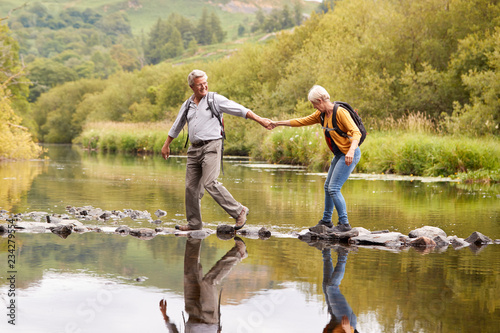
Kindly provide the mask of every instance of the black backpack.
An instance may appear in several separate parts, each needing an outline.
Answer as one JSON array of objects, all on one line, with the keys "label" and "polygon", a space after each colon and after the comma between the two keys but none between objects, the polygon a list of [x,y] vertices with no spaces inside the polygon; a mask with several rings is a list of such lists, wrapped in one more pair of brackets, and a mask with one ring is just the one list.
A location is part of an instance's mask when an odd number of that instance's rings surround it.
[{"label": "black backpack", "polygon": [[356,110],[353,109],[348,103],[337,101],[335,101],[333,110],[332,121],[333,128],[332,129],[324,127],[325,114],[321,112],[321,123],[324,128],[328,131],[334,130],[341,136],[345,138],[349,138],[347,134],[340,129],[337,124],[336,118],[337,112],[339,106],[343,108],[348,111],[351,117],[360,131],[361,133],[361,137],[358,146],[362,144],[366,137],[367,132],[361,118]]}]

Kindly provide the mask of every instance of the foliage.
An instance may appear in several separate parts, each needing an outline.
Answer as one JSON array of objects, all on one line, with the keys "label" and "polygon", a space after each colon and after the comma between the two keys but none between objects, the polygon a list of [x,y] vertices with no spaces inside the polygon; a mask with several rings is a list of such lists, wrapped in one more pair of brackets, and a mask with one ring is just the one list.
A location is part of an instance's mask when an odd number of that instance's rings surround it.
[{"label": "foliage", "polygon": [[[321,84],[332,94],[332,99],[346,101],[358,109],[366,124],[380,130],[389,128],[409,115],[419,114],[426,119],[425,125],[442,134],[467,133],[481,135],[488,132],[498,136],[498,52],[500,4],[482,0],[467,1],[463,0],[428,0],[420,2],[383,0],[376,3],[359,0],[344,0],[335,3],[335,8],[324,14],[316,14],[292,31],[281,32],[266,44],[246,44],[229,57],[210,62],[197,62],[174,66],[165,62],[133,73],[111,75],[103,83],[107,87],[84,99],[70,102],[80,110],[82,125],[85,120],[142,121],[174,120],[182,103],[191,93],[185,81],[188,73],[195,67],[208,72],[210,89],[254,110],[261,116],[285,119],[310,114],[312,110],[305,97],[312,84]],[[245,125],[235,131],[243,145],[237,151],[260,153],[263,136],[253,132],[254,127]],[[176,15],[176,28],[181,34],[182,17]],[[69,96],[61,96],[61,103],[69,103]],[[70,140],[78,135],[78,131],[65,139]],[[176,45],[185,47],[185,41]]]},{"label": "foliage", "polygon": [[20,125],[23,119],[15,112],[14,107],[21,105],[25,102],[26,83],[22,82],[21,79],[24,75],[24,68],[20,62],[18,56],[18,45],[10,36],[8,27],[0,22],[0,160],[5,159],[27,159],[39,156],[41,152],[41,148],[33,142],[31,135],[26,127]]},{"label": "foliage", "polygon": [[226,35],[221,26],[220,20],[217,15],[213,12],[209,16],[205,7],[202,14],[197,24],[192,23],[189,19],[178,14],[171,14],[165,22],[159,18],[154,26],[150,29],[149,36],[144,51],[146,60],[150,64],[157,64],[167,59],[176,57],[182,54],[185,50],[193,47],[193,43],[204,45],[216,44],[222,42]]},{"label": "foliage", "polygon": [[297,0],[294,5],[293,14],[291,10],[289,4],[286,3],[280,11],[276,8],[272,9],[270,13],[266,15],[262,9],[257,12],[255,21],[251,28],[252,32],[258,31],[259,30],[267,33],[276,32],[282,30],[289,29],[293,27],[301,24],[303,20],[302,9],[302,5]]}]

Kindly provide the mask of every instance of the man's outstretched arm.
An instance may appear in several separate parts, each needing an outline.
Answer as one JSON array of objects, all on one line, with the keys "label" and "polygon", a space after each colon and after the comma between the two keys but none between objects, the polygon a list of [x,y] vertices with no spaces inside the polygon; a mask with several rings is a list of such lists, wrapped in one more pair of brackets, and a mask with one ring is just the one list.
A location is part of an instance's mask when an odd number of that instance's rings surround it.
[{"label": "man's outstretched arm", "polygon": [[245,118],[253,120],[260,124],[262,126],[266,128],[271,124],[271,120],[267,119],[268,118],[263,118],[259,116],[252,111],[248,111]]}]

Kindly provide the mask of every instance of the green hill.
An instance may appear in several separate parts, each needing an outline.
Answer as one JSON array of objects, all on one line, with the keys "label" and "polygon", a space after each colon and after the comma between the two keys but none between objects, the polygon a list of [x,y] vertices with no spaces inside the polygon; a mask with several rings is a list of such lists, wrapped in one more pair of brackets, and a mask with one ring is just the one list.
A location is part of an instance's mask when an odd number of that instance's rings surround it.
[{"label": "green hill", "polygon": [[[201,15],[204,7],[216,13],[220,17],[223,29],[228,32],[228,40],[237,39],[237,31],[239,24],[248,25],[254,20],[256,11],[260,8],[265,12],[269,12],[273,9],[280,9],[286,4],[293,6],[295,2],[283,0],[265,0],[219,1],[187,0],[183,1],[171,0],[89,0],[82,1],[78,0],[59,0],[57,1],[40,1],[43,5],[49,9],[51,13],[57,13],[64,9],[71,8],[82,10],[88,8],[95,10],[102,15],[118,12],[124,12],[129,17],[133,34],[138,34],[142,31],[147,32],[159,18],[166,19],[171,13],[176,13],[192,19],[198,19]],[[9,11],[26,3],[30,6],[37,1],[28,2],[24,0],[1,0],[0,5],[0,17],[5,17]],[[319,4],[315,2],[300,0],[304,13],[311,13]]]}]

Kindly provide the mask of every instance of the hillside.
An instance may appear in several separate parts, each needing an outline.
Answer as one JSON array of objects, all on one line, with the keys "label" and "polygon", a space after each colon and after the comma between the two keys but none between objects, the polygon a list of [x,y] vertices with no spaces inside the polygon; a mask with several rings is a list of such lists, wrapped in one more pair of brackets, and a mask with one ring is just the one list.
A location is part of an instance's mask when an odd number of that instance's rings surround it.
[{"label": "hillside", "polygon": [[[228,32],[228,40],[237,39],[237,31],[239,24],[248,25],[254,21],[255,14],[260,7],[267,14],[273,9],[280,9],[286,4],[292,7],[296,1],[276,0],[249,0],[235,1],[185,0],[181,1],[175,0],[90,0],[83,1],[79,0],[60,0],[56,1],[40,1],[43,5],[47,7],[51,13],[57,13],[64,9],[73,8],[82,10],[88,8],[92,9],[103,15],[118,12],[125,12],[130,20],[132,33],[137,34],[148,31],[159,18],[167,19],[170,14],[176,13],[192,19],[198,19],[201,15],[204,7],[216,13],[220,17],[223,29]],[[25,4],[26,0],[1,0],[0,5],[0,17],[5,17],[9,11]],[[317,2],[312,1],[296,0],[301,2],[304,13],[311,13],[318,6]]]}]

